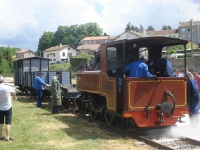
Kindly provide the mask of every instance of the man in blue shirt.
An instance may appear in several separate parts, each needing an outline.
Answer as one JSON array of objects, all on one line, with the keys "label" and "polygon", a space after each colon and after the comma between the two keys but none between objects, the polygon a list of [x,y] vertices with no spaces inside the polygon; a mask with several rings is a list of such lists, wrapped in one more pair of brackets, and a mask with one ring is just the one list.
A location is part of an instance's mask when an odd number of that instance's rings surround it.
[{"label": "man in blue shirt", "polygon": [[47,84],[42,80],[43,73],[41,72],[39,72],[37,77],[35,79],[34,83],[34,87],[36,90],[36,91],[38,98],[37,103],[37,107],[41,107],[42,92],[43,86],[51,86]]},{"label": "man in blue shirt", "polygon": [[157,79],[157,76],[150,74],[149,70],[148,72],[148,66],[144,63],[147,61],[147,57],[146,56],[142,56],[141,59],[140,59],[129,64],[125,67],[125,71],[130,71],[130,73],[129,77],[133,77],[146,78],[152,78]]},{"label": "man in blue shirt", "polygon": [[154,67],[156,72],[158,71],[160,76],[165,77],[174,77],[174,73],[172,67],[172,66],[168,58],[169,57],[166,57],[159,60],[159,61],[154,64]]},{"label": "man in blue shirt", "polygon": [[199,120],[199,111],[198,106],[199,100],[198,85],[196,80],[192,78],[193,77],[189,74],[185,74],[189,77],[189,85],[190,93],[189,91],[190,96],[189,94],[190,98],[190,115],[189,115],[191,119],[192,122],[198,122]]}]

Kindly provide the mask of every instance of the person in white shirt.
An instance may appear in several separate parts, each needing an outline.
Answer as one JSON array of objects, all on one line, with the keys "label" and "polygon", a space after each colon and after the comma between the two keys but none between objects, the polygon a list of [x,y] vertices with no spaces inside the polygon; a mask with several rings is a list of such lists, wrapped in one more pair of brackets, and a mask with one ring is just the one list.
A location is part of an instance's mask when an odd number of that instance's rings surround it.
[{"label": "person in white shirt", "polygon": [[[10,136],[11,125],[12,119],[12,103],[11,98],[13,98],[13,100],[17,100],[16,94],[14,89],[13,88],[9,86],[4,84],[4,77],[2,76],[0,76],[0,140],[3,140],[8,141],[13,140]],[[3,126],[4,122],[6,125],[6,137],[3,136],[2,133]],[[5,118],[5,122],[4,120]]]}]

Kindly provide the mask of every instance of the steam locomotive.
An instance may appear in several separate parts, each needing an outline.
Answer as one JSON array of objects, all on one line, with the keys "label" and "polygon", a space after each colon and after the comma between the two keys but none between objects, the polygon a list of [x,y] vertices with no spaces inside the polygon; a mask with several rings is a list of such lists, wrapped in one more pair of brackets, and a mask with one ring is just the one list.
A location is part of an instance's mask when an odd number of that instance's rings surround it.
[{"label": "steam locomotive", "polygon": [[[77,72],[76,76],[77,84],[76,83],[77,90],[81,92],[81,96],[77,102],[80,110],[84,113],[89,113],[93,119],[98,119],[100,116],[105,118],[106,122],[110,125],[113,125],[117,123],[121,123],[127,125],[134,125],[138,127],[146,127],[169,126],[175,125],[179,118],[184,117],[184,114],[189,114],[189,107],[190,100],[188,96],[188,77],[164,77],[160,75],[157,80],[151,79],[131,77],[125,72],[125,66],[134,58],[139,58],[142,53],[148,57],[149,71],[153,74],[157,73],[151,65],[162,58],[162,51],[170,46],[183,45],[185,54],[186,55],[186,45],[188,41],[176,38],[162,37],[146,37],[129,40],[122,40],[100,45],[100,53],[95,53],[95,60],[99,67],[95,69],[91,70],[84,69]],[[186,73],[186,57],[182,59],[184,66],[184,70]]]}]

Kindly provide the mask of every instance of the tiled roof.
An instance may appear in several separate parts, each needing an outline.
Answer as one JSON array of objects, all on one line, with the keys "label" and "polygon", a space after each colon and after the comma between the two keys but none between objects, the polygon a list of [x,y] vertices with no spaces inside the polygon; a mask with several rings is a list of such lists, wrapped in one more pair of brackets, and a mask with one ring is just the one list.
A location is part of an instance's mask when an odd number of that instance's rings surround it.
[{"label": "tiled roof", "polygon": [[81,45],[76,48],[79,50],[98,50],[100,46],[100,44],[84,44],[86,45]]},{"label": "tiled roof", "polygon": [[69,45],[64,45],[60,46],[54,46],[47,49],[42,52],[46,52],[53,51],[60,50],[66,47],[70,47],[76,50],[77,50],[77,49]]},{"label": "tiled roof", "polygon": [[89,40],[99,40],[112,39],[116,38],[116,36],[94,36],[90,37],[86,37],[83,39],[82,40],[82,41]]},{"label": "tiled roof", "polygon": [[152,35],[154,36],[159,35],[157,36],[162,35],[175,34],[178,34],[178,29],[174,29],[170,30],[165,30],[151,31],[147,31],[147,35],[151,36]]},{"label": "tiled roof", "polygon": [[[191,22],[189,21],[187,22],[179,22],[179,27],[190,26],[191,26]],[[200,25],[200,21],[192,21],[194,27],[195,26],[196,26]]]},{"label": "tiled roof", "polygon": [[21,50],[16,53],[24,53],[30,50]]}]

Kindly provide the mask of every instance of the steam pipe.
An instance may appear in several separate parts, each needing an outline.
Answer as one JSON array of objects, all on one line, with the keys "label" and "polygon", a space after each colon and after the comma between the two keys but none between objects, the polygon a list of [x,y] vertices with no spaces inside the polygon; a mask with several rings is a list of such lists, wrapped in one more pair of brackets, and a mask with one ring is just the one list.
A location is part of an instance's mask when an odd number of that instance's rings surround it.
[{"label": "steam pipe", "polygon": [[167,93],[167,94],[172,97],[173,101],[173,106],[172,110],[170,114],[170,118],[171,116],[172,118],[173,114],[176,104],[176,102],[174,97],[172,93],[170,92]]}]

